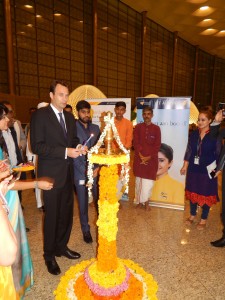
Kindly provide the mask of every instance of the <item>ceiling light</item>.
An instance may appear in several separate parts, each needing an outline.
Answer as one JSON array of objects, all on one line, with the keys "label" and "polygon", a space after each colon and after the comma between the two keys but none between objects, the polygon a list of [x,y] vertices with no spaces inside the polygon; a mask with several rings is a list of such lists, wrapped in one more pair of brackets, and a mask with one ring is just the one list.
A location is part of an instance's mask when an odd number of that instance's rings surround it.
[{"label": "ceiling light", "polygon": [[25,26],[29,27],[33,27],[33,24],[28,24]]},{"label": "ceiling light", "polygon": [[199,9],[203,11],[209,9],[209,6],[203,6],[199,8]]},{"label": "ceiling light", "polygon": [[207,27],[212,25],[216,23],[216,20],[212,19],[205,19],[203,20],[196,25],[202,27]]},{"label": "ceiling light", "polygon": [[29,9],[33,8],[33,6],[31,5],[25,5],[23,6]]},{"label": "ceiling light", "polygon": [[83,20],[80,20],[79,23],[83,23]]},{"label": "ceiling light", "polygon": [[36,16],[37,18],[41,18],[42,16],[38,14]]},{"label": "ceiling light", "polygon": [[120,33],[125,36],[128,35],[128,34],[129,33],[125,32]]},{"label": "ceiling light", "polygon": [[208,6],[204,6],[202,7],[201,7],[192,13],[192,15],[201,17],[205,17],[209,15],[215,11],[215,8],[213,8]]},{"label": "ceiling light", "polygon": [[101,27],[103,28],[101,29],[106,31],[110,28],[106,26],[104,26],[106,27]]},{"label": "ceiling light", "polygon": [[224,37],[225,35],[225,30],[222,30],[218,32],[215,34],[215,36],[220,37]]},{"label": "ceiling light", "polygon": [[216,29],[210,28],[208,29],[207,29],[200,33],[202,35],[212,35],[216,33],[217,32],[219,31]]},{"label": "ceiling light", "polygon": [[62,14],[58,12],[55,12],[54,15],[57,16],[61,16]]}]

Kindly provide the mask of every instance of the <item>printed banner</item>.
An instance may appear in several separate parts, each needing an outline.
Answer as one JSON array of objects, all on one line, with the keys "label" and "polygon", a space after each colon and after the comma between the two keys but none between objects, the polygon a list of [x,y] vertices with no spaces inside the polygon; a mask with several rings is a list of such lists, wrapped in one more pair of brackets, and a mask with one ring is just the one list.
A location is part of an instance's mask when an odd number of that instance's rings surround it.
[{"label": "printed banner", "polygon": [[188,139],[189,120],[190,110],[190,103],[191,97],[162,97],[158,98],[137,98],[137,123],[143,122],[142,113],[143,106],[150,106],[153,110],[153,117],[152,122],[160,127],[161,131],[161,142],[162,140],[161,151],[158,155],[159,159],[159,165],[157,175],[157,180],[156,180],[152,191],[151,204],[155,206],[165,207],[177,209],[184,209],[184,192],[185,176],[180,176],[180,170],[183,164],[183,160],[187,145]]},{"label": "printed banner", "polygon": [[114,110],[116,102],[122,101],[126,103],[126,111],[124,115],[124,117],[130,120],[131,116],[131,98],[108,98],[106,99],[86,99],[90,104],[91,105],[92,113],[92,122],[100,127],[101,131],[104,127],[104,117],[108,111],[112,112],[115,117],[115,113]]}]

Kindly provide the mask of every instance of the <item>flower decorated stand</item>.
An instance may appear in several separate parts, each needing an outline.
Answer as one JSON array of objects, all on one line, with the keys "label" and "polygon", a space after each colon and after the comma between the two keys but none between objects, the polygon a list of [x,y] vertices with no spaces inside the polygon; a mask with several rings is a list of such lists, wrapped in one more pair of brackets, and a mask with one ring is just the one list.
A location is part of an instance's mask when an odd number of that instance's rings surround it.
[{"label": "flower decorated stand", "polygon": [[[72,299],[75,300],[138,300],[157,299],[156,294],[158,287],[151,274],[147,274],[141,267],[130,260],[121,259],[117,257],[117,250],[116,239],[118,228],[118,220],[117,215],[119,206],[116,186],[119,178],[118,173],[118,165],[127,166],[129,161],[129,152],[124,148],[120,141],[111,115],[109,113],[105,119],[106,123],[105,128],[96,146],[91,149],[88,156],[89,162],[89,166],[88,171],[90,187],[93,181],[92,174],[93,174],[92,167],[94,163],[102,164],[99,181],[100,189],[100,194],[98,202],[99,211],[99,215],[97,223],[98,229],[98,249],[97,258],[82,262],[70,268],[62,278],[55,292],[55,299],[60,300]],[[115,155],[111,147],[112,138],[115,137],[123,153]],[[125,184],[127,189],[129,177],[129,169],[125,167],[122,170]],[[104,140],[106,148],[105,153],[99,153],[99,148]]]}]

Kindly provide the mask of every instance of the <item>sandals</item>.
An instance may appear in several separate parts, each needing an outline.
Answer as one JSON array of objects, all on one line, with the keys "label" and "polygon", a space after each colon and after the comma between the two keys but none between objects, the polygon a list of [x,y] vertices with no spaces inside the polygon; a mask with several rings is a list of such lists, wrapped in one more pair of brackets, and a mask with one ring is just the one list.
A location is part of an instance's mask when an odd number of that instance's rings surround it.
[{"label": "sandals", "polygon": [[185,224],[188,225],[192,225],[194,223],[194,219],[190,219],[190,217],[186,219]]},{"label": "sandals", "polygon": [[195,227],[199,230],[204,230],[206,227],[206,223],[198,223],[197,227]]}]

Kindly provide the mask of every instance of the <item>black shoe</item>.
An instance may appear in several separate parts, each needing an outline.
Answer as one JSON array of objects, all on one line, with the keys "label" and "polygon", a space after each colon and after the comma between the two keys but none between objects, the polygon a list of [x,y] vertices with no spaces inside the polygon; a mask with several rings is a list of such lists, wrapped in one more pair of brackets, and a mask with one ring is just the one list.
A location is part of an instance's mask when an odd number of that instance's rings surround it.
[{"label": "black shoe", "polygon": [[30,232],[30,229],[26,227],[26,232]]},{"label": "black shoe", "polygon": [[58,275],[62,272],[61,271],[54,257],[52,260],[46,261],[45,262],[46,265],[49,273],[53,275]]},{"label": "black shoe", "polygon": [[211,242],[211,245],[215,247],[225,247],[225,238],[224,235],[221,239]]},{"label": "black shoe", "polygon": [[93,241],[90,231],[86,231],[88,232],[83,232],[83,238],[86,243],[92,243]]},{"label": "black shoe", "polygon": [[82,256],[80,254],[67,248],[66,250],[58,254],[55,255],[58,257],[64,256],[67,257],[69,259],[78,259]]},{"label": "black shoe", "polygon": [[42,206],[37,209],[41,212],[45,212],[45,210],[44,206]]}]

